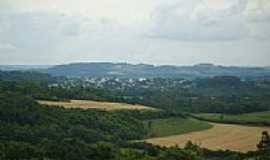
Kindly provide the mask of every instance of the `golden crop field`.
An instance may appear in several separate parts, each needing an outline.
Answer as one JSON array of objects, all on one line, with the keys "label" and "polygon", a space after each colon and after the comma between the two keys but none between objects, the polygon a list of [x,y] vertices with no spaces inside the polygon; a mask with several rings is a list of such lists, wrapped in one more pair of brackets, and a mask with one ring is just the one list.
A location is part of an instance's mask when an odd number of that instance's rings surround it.
[{"label": "golden crop field", "polygon": [[108,111],[117,110],[127,109],[130,110],[156,110],[156,109],[149,107],[141,105],[134,105],[122,103],[103,102],[94,101],[84,100],[71,100],[70,102],[66,102],[50,101],[37,101],[41,104],[47,105],[50,106],[61,106],[67,108],[73,108],[92,109],[99,109]]},{"label": "golden crop field", "polygon": [[202,147],[214,150],[222,149],[224,150],[229,149],[235,151],[245,152],[253,150],[256,150],[256,146],[261,138],[261,134],[264,130],[270,132],[270,127],[255,127],[238,125],[222,124],[211,123],[214,127],[210,129],[206,130],[179,135],[157,138],[153,138],[145,140],[146,142],[162,146],[170,146],[179,145],[179,147],[183,147],[189,140],[201,146]]}]

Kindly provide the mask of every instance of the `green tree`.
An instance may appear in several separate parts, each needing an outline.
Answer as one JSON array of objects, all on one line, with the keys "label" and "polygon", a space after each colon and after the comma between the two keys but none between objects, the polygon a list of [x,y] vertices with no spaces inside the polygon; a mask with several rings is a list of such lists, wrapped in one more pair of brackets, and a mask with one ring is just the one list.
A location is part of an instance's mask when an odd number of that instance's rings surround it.
[{"label": "green tree", "polygon": [[257,146],[258,150],[259,158],[259,160],[270,160],[270,137],[267,131],[263,131],[265,132],[262,132],[262,136],[261,140]]}]

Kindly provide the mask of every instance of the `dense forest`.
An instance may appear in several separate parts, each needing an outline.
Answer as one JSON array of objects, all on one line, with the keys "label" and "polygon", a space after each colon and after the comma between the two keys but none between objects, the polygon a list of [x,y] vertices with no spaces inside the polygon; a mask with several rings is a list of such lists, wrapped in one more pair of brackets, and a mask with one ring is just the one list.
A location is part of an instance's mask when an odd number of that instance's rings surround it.
[{"label": "dense forest", "polygon": [[0,69],[0,80],[9,81],[18,81],[29,80],[33,80],[45,82],[51,83],[56,81],[56,78],[53,77],[48,74],[44,73],[42,73],[34,71],[1,71]]},{"label": "dense forest", "polygon": [[94,159],[98,160],[109,159],[116,160],[120,159],[127,160],[136,160],[140,159],[147,160],[163,160],[167,159],[175,160],[179,159],[192,160],[207,158],[212,159],[236,159],[236,157],[244,158],[249,156],[260,155],[256,152],[251,152],[247,155],[228,151],[220,151],[216,152],[201,148],[193,144],[187,144],[185,149],[181,149],[177,147],[164,148],[144,143],[135,143],[129,140],[141,139],[147,134],[147,130],[143,125],[141,120],[171,116],[184,116],[182,115],[171,115],[163,113],[154,113],[126,111],[109,112],[94,110],[71,109],[43,107],[38,104],[30,97],[15,93],[9,92],[5,93],[1,92],[0,97],[0,158],[9,160],[26,159],[64,159],[68,160],[87,159]]},{"label": "dense forest", "polygon": [[[174,111],[182,111],[199,113],[203,112],[208,113],[222,113],[235,114],[251,112],[256,112],[269,110],[270,98],[269,100],[270,93],[268,80],[262,81],[259,80],[255,81],[243,81],[236,77],[226,76],[221,76],[223,77],[218,77],[199,79],[192,81],[187,81],[183,84],[170,87],[165,87],[161,89],[151,88],[129,88],[122,90],[111,89],[108,87],[114,94],[121,97],[126,101],[130,103],[138,103],[153,106],[167,110]],[[164,79],[160,79],[157,81],[167,81]]]},{"label": "dense forest", "polygon": [[152,159],[156,158],[163,159],[172,156],[171,160],[179,156],[189,160],[198,159],[202,154],[195,150],[191,149],[185,150],[177,148],[173,148],[165,149],[142,143],[136,144],[130,143],[126,140],[132,140],[141,139],[148,133],[141,120],[164,117],[169,116],[173,116],[163,113],[152,113],[125,111],[109,112],[94,110],[71,109],[43,107],[36,103],[31,97],[22,95],[14,92],[1,92],[0,97],[0,143],[0,158],[3,159],[90,159]]}]

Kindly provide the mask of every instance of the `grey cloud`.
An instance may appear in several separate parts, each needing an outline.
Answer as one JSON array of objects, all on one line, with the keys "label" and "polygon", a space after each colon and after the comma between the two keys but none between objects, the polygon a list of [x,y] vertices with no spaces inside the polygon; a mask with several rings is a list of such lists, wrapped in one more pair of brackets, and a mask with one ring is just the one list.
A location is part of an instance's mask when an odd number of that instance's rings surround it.
[{"label": "grey cloud", "polygon": [[62,41],[65,40],[65,36],[69,36],[78,35],[80,28],[80,22],[77,22],[75,18],[74,18],[59,14],[48,13],[16,12],[1,12],[0,17],[0,42],[11,43],[21,48],[35,48],[53,46]]},{"label": "grey cloud", "polygon": [[251,22],[257,23],[258,22],[269,22],[270,20],[270,1],[266,0],[257,0],[257,6],[254,8],[252,8],[246,11],[246,18]]},{"label": "grey cloud", "polygon": [[[251,38],[257,38],[262,36],[260,35],[264,35],[264,38],[270,38],[269,33],[270,31],[264,29],[270,25],[268,24],[260,24],[255,22],[251,23],[252,16],[244,14],[248,4],[248,0],[231,0],[232,6],[224,9],[217,9],[209,8],[204,4],[202,0],[195,0],[191,1],[181,1],[181,3],[169,6],[163,6],[155,10],[153,16],[153,26],[148,36],[152,38],[159,38],[172,39],[186,41],[212,41],[233,40],[237,40]],[[259,8],[260,14],[254,15],[253,20],[258,19],[267,19],[270,12],[270,10],[266,10],[265,8]]]},{"label": "grey cloud", "polygon": [[2,44],[2,49],[0,49],[0,58],[3,63],[20,63],[21,61],[34,64],[38,63],[42,64],[50,62],[56,63],[62,57],[65,52],[62,48],[67,48],[70,46],[65,46],[68,41],[77,37],[81,34],[80,30],[81,26],[81,22],[80,18],[76,18],[71,16],[64,15],[56,13],[40,12],[24,12],[12,10],[8,11],[0,11],[0,44]]},{"label": "grey cloud", "polygon": [[[50,12],[21,12],[15,11],[1,12],[0,10],[0,45],[0,54],[1,61],[7,59],[6,55],[15,62],[22,61],[30,63],[34,60],[39,63],[49,62],[52,63],[57,63],[65,61],[73,61],[82,57],[88,58],[109,57],[115,59],[123,57],[129,52],[133,52],[133,50],[139,50],[136,45],[138,44],[134,38],[137,33],[122,25],[113,19],[106,18],[89,18],[78,16],[71,16]],[[11,44],[17,47],[11,51],[11,46],[6,45]],[[114,53],[111,55],[107,53],[109,53]]]},{"label": "grey cloud", "polygon": [[250,29],[250,33],[249,36],[254,39],[265,40],[269,40],[270,38],[270,29],[269,31],[270,25],[270,1],[266,0],[257,0],[257,5],[253,8],[249,9],[244,13],[245,15],[246,22]]}]

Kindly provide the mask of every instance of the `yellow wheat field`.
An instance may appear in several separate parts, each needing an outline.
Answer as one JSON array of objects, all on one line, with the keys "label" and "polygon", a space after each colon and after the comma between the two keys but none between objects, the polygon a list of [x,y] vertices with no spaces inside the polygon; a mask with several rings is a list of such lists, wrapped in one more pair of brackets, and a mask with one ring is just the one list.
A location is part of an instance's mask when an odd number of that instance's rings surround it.
[{"label": "yellow wheat field", "polygon": [[108,111],[117,110],[121,110],[125,109],[132,110],[156,110],[156,109],[149,107],[141,105],[134,105],[122,103],[103,102],[94,101],[84,100],[71,100],[70,102],[66,102],[50,101],[37,101],[41,104],[47,105],[50,106],[62,106],[66,108],[73,108],[92,109],[99,109]]},{"label": "yellow wheat field", "polygon": [[166,137],[158,138],[147,139],[146,142],[162,146],[170,146],[179,145],[179,147],[183,147],[189,140],[194,143],[198,144],[202,147],[207,148],[214,150],[222,149],[224,150],[229,149],[235,151],[245,152],[253,150],[256,150],[256,146],[260,140],[262,131],[267,131],[270,133],[270,127],[254,127],[238,125],[222,124],[211,123],[214,127],[210,129],[202,131],[189,133],[187,134],[170,136]]}]

